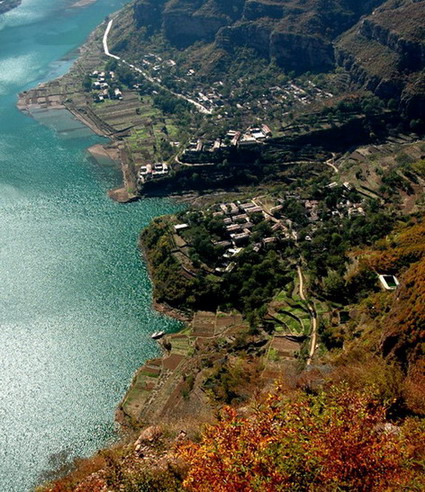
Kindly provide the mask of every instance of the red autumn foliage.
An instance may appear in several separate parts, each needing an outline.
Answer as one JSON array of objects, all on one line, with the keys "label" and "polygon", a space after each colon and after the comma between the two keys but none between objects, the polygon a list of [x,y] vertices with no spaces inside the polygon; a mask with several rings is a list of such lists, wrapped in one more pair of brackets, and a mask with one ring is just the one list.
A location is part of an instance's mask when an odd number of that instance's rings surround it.
[{"label": "red autumn foliage", "polygon": [[351,391],[343,384],[318,396],[307,396],[301,393],[288,399],[281,395],[279,388],[268,396],[267,400],[249,416],[238,416],[233,408],[224,408],[220,423],[207,429],[200,444],[189,443],[180,447],[179,454],[189,463],[190,469],[184,484],[188,490],[201,492],[256,491],[305,490],[346,490],[367,491],[392,489],[403,486],[411,477],[404,467],[404,448],[398,433],[385,431],[384,420],[385,409],[367,396]]}]

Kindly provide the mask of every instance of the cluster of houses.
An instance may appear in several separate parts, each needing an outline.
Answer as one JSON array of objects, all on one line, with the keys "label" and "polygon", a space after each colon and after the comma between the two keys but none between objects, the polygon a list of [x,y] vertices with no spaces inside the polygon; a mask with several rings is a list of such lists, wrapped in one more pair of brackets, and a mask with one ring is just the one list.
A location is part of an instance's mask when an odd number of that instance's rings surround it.
[{"label": "cluster of houses", "polygon": [[[258,96],[250,98],[246,90],[242,91],[246,97],[241,97],[240,93],[242,89],[238,91],[236,88],[230,91],[229,97],[224,97],[220,90],[225,86],[222,81],[215,82],[207,89],[201,86],[197,86],[185,95],[187,95],[201,104],[212,112],[219,111],[222,116],[228,116],[226,106],[236,107],[238,109],[246,111],[251,111],[255,108],[269,111],[272,106],[285,104],[290,106],[297,105],[306,105],[317,99],[325,99],[332,98],[333,94],[320,88],[309,79],[303,88],[291,81],[281,86],[274,86],[267,90],[259,98]],[[183,78],[178,78],[178,82],[184,85],[188,82]],[[187,76],[191,77],[197,73],[193,70],[189,70]]]},{"label": "cluster of houses", "polygon": [[138,178],[139,184],[142,184],[149,180],[161,177],[168,174],[169,170],[167,163],[157,163],[155,164],[145,164],[141,166],[138,174]]},{"label": "cluster of houses", "polygon": [[[302,87],[291,80],[284,84],[266,89],[263,95],[249,98],[246,90],[243,90],[243,81],[241,80],[241,87],[232,89],[227,97],[223,97],[222,90],[225,85],[223,81],[217,81],[207,87],[200,84],[194,84],[190,79],[196,75],[195,69],[188,69],[185,76],[174,75],[176,82],[181,86],[183,95],[200,104],[211,112],[215,111],[219,112],[221,117],[228,115],[226,111],[226,106],[235,107],[242,110],[252,110],[256,108],[268,110],[274,105],[285,103],[290,106],[294,104],[306,105],[317,99],[332,98],[333,94],[318,87],[313,81],[309,80]],[[163,75],[169,77],[174,74],[169,69],[177,66],[176,62],[171,59],[165,59],[154,53],[147,53],[142,61],[142,67],[149,73],[157,83],[161,83]],[[246,97],[240,97],[242,91]]]},{"label": "cluster of houses", "polygon": [[213,141],[204,141],[200,139],[191,141],[183,152],[181,158],[182,162],[189,162],[193,163],[198,161],[203,162],[206,157],[208,161],[208,154],[215,153],[231,147],[243,147],[260,145],[273,136],[271,129],[265,124],[250,127],[244,132],[233,130],[229,130],[224,138],[219,138]]},{"label": "cluster of houses", "polygon": [[318,87],[310,80],[309,80],[306,87],[303,88],[291,81],[281,87],[279,86],[272,87],[270,90],[271,94],[283,102],[296,102],[303,105],[306,105],[317,99],[328,99],[333,97],[332,93],[323,90]]},{"label": "cluster of houses", "polygon": [[[231,271],[236,266],[232,259],[243,251],[245,247],[251,244],[254,251],[258,252],[263,248],[278,241],[278,237],[285,239],[296,239],[289,230],[290,221],[284,222],[280,220],[276,219],[253,201],[248,201],[243,203],[237,202],[221,203],[213,208],[213,217],[222,219],[226,232],[221,241],[214,241],[213,244],[224,249],[220,265],[215,268],[215,272],[219,274]],[[267,235],[261,238],[257,237],[255,242],[252,241],[252,237],[254,225],[253,218],[253,214],[262,214],[262,219],[273,222],[271,229],[272,235]],[[174,225],[174,232],[178,234],[190,228],[190,224],[185,223]],[[270,212],[283,208],[279,204]]]},{"label": "cluster of houses", "polygon": [[[284,241],[311,241],[321,226],[323,209],[319,200],[302,198],[299,192],[295,191],[286,193],[284,198],[275,199],[270,204],[270,199],[263,203],[260,198],[239,202],[223,202],[215,205],[207,211],[216,219],[222,221],[224,228],[219,241],[212,241],[214,245],[224,249],[220,263],[215,270],[217,274],[231,271],[235,266],[233,259],[248,246],[257,252],[271,244]],[[338,185],[341,189],[335,204],[325,212],[336,219],[354,216],[365,215],[365,211],[361,202],[356,202],[351,199],[354,195],[348,192],[353,188],[346,182],[344,185]],[[305,217],[309,220],[300,230],[284,212],[284,204],[289,200],[295,200],[303,205]],[[186,223],[175,225],[175,233],[179,234],[191,226]],[[269,228],[255,228],[255,224],[263,221],[269,222]],[[396,288],[396,281],[387,283],[392,288]],[[262,237],[257,233],[261,230],[265,231]]]},{"label": "cluster of houses", "polygon": [[261,144],[268,139],[272,137],[272,132],[266,124],[262,124],[261,126],[256,126],[248,128],[248,130],[238,136],[236,134],[233,139],[237,139],[236,144],[240,146],[245,146]]},{"label": "cluster of houses", "polygon": [[150,52],[146,54],[142,61],[142,66],[146,69],[150,69],[155,72],[159,72],[163,68],[167,68],[176,66],[176,62],[171,59],[165,60],[160,56]]},{"label": "cluster of houses", "polygon": [[91,74],[91,78],[95,78],[92,84],[92,89],[95,91],[93,95],[95,102],[102,102],[107,99],[123,100],[122,91],[118,87],[114,87],[115,83],[115,73],[112,71],[107,72],[101,71],[95,71]]},{"label": "cluster of houses", "polygon": [[[296,192],[286,194],[285,199],[277,199],[273,206],[262,204],[260,200],[251,200],[243,203],[239,202],[220,203],[209,210],[214,218],[222,220],[225,230],[225,234],[221,236],[221,241],[212,241],[214,245],[224,248],[222,263],[216,269],[217,273],[229,272],[235,265],[231,260],[249,245],[257,252],[271,244],[281,241],[312,241],[315,234],[320,228],[320,201],[312,199],[304,199]],[[304,206],[305,214],[309,224],[307,228],[303,228],[303,235],[293,227],[293,221],[283,214],[283,203],[289,199],[295,199]],[[362,204],[350,201],[344,192],[333,209],[329,211],[333,217],[341,218],[365,214]],[[253,236],[255,222],[258,223],[258,216],[254,218],[254,214],[261,214],[261,219],[269,222],[270,226],[264,236],[259,238],[257,233]],[[183,223],[175,226],[176,235],[189,228],[189,224]]]},{"label": "cluster of houses", "polygon": [[[225,101],[223,95],[219,91],[219,87],[224,86],[223,82],[217,82],[207,89],[199,88],[195,89],[194,93],[192,97],[210,111],[213,111],[223,107],[225,105]],[[192,69],[193,74],[190,71],[188,74],[193,75],[195,73]]]}]

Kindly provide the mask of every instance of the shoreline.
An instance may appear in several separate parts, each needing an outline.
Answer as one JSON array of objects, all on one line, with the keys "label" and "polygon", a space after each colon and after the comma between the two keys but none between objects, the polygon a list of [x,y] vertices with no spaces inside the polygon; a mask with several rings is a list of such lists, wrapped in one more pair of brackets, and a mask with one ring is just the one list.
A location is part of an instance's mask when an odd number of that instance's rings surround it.
[{"label": "shoreline", "polygon": [[[152,300],[151,304],[155,311],[175,319],[183,323],[187,324],[191,322],[193,317],[176,308],[174,308],[165,303],[160,303],[155,297],[152,292]],[[148,276],[153,287],[154,283],[152,271],[152,267],[151,263],[148,258],[147,253],[142,241],[141,237],[139,237],[138,246],[141,255],[144,261],[147,268]]]},{"label": "shoreline", "polygon": [[[162,385],[170,381],[171,377],[167,372],[165,368],[166,359],[172,355],[171,342],[175,336],[179,337],[190,325],[193,318],[175,308],[173,308],[167,304],[158,302],[152,293],[151,307],[157,312],[174,319],[184,324],[178,331],[171,333],[166,333],[164,337],[157,341],[160,349],[160,354],[156,357],[145,360],[136,370],[132,376],[127,389],[122,398],[116,407],[114,417],[115,421],[118,425],[120,434],[123,437],[134,432],[152,425],[155,419],[145,419],[149,414],[162,414],[166,407],[168,402],[159,404],[149,395],[140,396],[139,392],[141,383],[144,379],[145,375],[153,370],[157,371],[157,375],[162,381]],[[152,275],[152,266],[147,256],[146,251],[140,238],[138,242],[138,247],[141,255],[146,265],[150,281],[154,286]],[[136,393],[137,404],[134,404],[134,393]],[[139,417],[144,412],[144,419]],[[173,391],[167,396],[172,397]]]},{"label": "shoreline", "polygon": [[[109,139],[108,142],[95,144],[86,149],[89,156],[99,162],[104,158],[117,163],[120,167],[122,174],[122,186],[107,191],[108,196],[113,200],[119,203],[130,203],[142,198],[135,193],[137,179],[124,142],[113,128],[109,127],[107,123],[99,119],[91,109],[85,95],[78,86],[78,82],[84,70],[88,55],[96,54],[95,42],[98,31],[94,31],[86,42],[79,49],[79,54],[70,70],[59,78],[44,82],[29,90],[19,94],[16,107],[23,113],[35,119],[35,112],[48,112],[54,110],[66,110],[76,119],[98,136]],[[129,394],[137,388],[139,378],[147,367],[151,370],[151,364],[156,362],[160,367],[169,355],[166,349],[167,340],[168,336],[179,334],[188,327],[192,319],[190,315],[168,305],[157,301],[152,294],[151,302],[152,310],[179,321],[185,324],[175,333],[167,334],[166,338],[158,343],[162,351],[156,359],[146,359],[129,379],[128,387],[115,407],[114,420],[119,426],[120,439],[140,425],[140,421],[134,427],[131,415],[124,411]],[[146,401],[144,407],[147,414],[162,412],[165,408],[161,402]],[[152,268],[140,239],[138,245],[141,257],[139,261],[145,261],[152,286]],[[183,197],[172,197],[177,200],[190,201],[196,198],[190,193]],[[168,381],[165,372],[163,378]],[[187,363],[191,361],[183,358]]]},{"label": "shoreline", "polygon": [[[109,142],[98,145],[103,148],[102,155],[113,153],[113,160],[119,164],[122,174],[122,185],[116,188],[108,190],[107,194],[112,200],[123,204],[137,201],[141,197],[136,193],[137,187],[137,177],[134,172],[132,173],[125,145],[118,132],[94,113],[81,86],[83,74],[94,70],[99,62],[104,56],[101,44],[105,20],[91,32],[85,42],[74,51],[77,55],[67,73],[53,79],[43,82],[28,90],[19,93],[16,105],[17,109],[33,118],[36,111],[48,111],[56,109],[68,111],[78,121],[91,130],[94,134],[109,140]],[[96,2],[98,0],[79,0],[72,7],[82,7]],[[100,147],[96,147],[95,153],[99,154]],[[94,158],[89,147],[86,151]]]},{"label": "shoreline", "polygon": [[[128,159],[125,149],[120,140],[116,138],[112,132],[108,132],[89,117],[69,104],[61,100],[63,98],[59,94],[42,98],[37,97],[38,91],[44,91],[49,82],[42,83],[33,89],[19,93],[16,106],[18,110],[30,117],[34,118],[33,112],[40,111],[67,110],[76,119],[98,136],[109,139],[109,143],[95,145],[87,148],[87,152],[95,159],[100,156],[106,157],[116,162],[120,166],[122,174],[122,186],[107,191],[108,196],[116,202],[125,204],[139,200],[141,197],[130,190],[136,189],[135,176],[131,175]],[[39,99],[43,99],[43,102],[39,102]]]}]

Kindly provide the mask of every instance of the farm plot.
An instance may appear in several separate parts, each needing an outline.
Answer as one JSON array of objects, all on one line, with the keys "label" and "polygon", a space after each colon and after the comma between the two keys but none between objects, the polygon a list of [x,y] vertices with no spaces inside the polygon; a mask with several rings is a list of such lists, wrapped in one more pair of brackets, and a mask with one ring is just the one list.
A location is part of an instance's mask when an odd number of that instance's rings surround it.
[{"label": "farm plot", "polygon": [[282,333],[296,335],[300,336],[303,335],[307,336],[310,331],[310,314],[306,303],[300,299],[297,295],[291,294],[285,291],[280,291],[269,305],[269,317],[275,321],[275,331],[278,333]]}]

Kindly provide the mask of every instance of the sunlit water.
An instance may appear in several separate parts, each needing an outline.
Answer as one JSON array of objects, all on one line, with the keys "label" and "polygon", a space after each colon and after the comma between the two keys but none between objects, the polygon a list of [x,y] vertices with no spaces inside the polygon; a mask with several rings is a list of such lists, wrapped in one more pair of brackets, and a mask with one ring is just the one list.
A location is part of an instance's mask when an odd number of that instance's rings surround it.
[{"label": "sunlit water", "polygon": [[108,199],[105,191],[119,184],[120,174],[115,166],[102,166],[87,159],[86,148],[102,140],[74,123],[66,112],[57,112],[47,127],[15,110],[17,92],[65,72],[70,62],[59,60],[82,43],[92,29],[108,14],[124,4],[126,0],[102,0],[84,9],[67,9],[73,0],[24,0],[21,7],[0,17],[0,492],[23,492],[37,484],[45,471],[79,455],[88,455],[114,438],[114,410],[124,393],[134,371],[145,359],[158,353],[148,334],[160,329],[175,330],[177,324],[151,310],[151,287],[137,248],[138,232],[155,216],[173,211],[177,207],[167,200],[146,200],[135,204],[119,205]]}]

